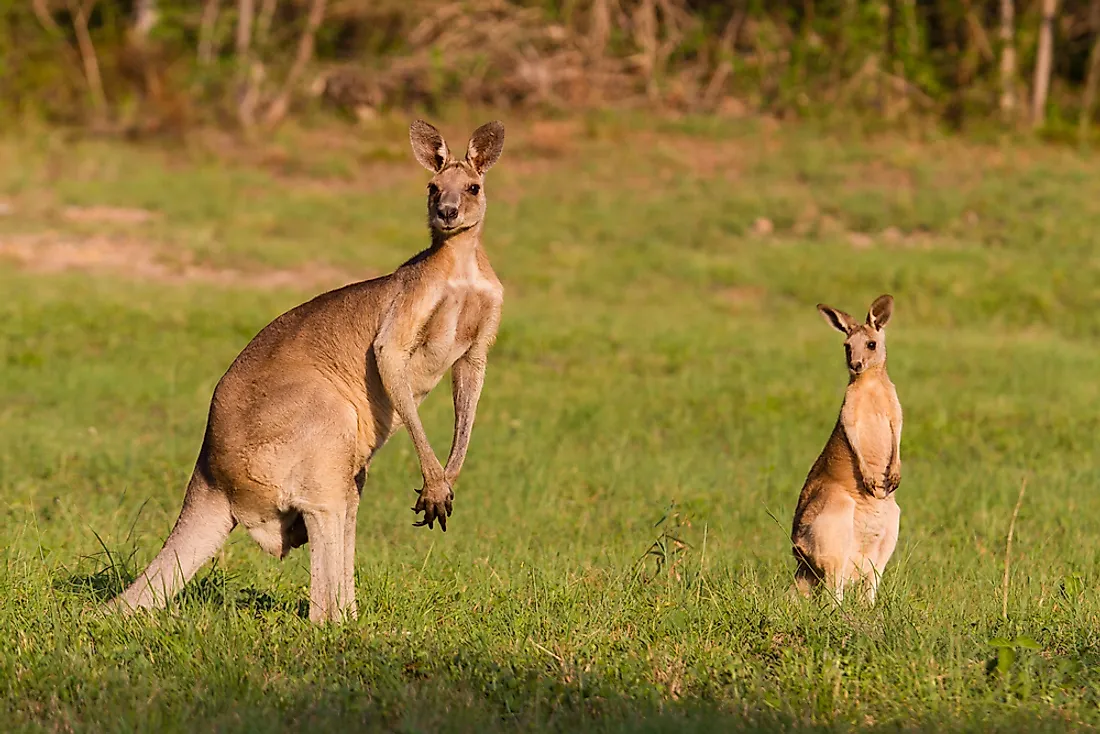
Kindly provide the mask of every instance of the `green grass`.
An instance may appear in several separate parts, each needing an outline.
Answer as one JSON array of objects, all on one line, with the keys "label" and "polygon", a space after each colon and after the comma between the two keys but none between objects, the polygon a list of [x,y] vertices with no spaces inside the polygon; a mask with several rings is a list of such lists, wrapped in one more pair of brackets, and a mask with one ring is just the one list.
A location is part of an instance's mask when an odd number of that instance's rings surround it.
[{"label": "green grass", "polygon": [[[240,531],[167,613],[122,620],[95,617],[96,604],[154,555],[174,521],[199,444],[211,389],[239,349],[270,319],[311,294],[199,283],[161,284],[118,272],[46,274],[0,262],[0,640],[0,697],[10,729],[142,731],[390,730],[403,731],[649,731],[904,729],[1056,730],[1100,726],[1100,459],[1095,448],[1100,429],[1100,188],[1095,159],[1026,144],[993,148],[950,140],[844,139],[808,128],[772,129],[760,122],[652,122],[599,118],[538,133],[513,120],[504,157],[489,178],[488,250],[507,290],[503,324],[447,535],[411,527],[418,467],[407,436],[399,434],[374,462],[359,515],[358,621],[321,630],[306,622],[308,552],[275,563]],[[0,220],[0,240],[30,233],[148,243],[167,262],[192,257],[211,267],[291,269],[318,262],[363,275],[390,270],[425,244],[422,195],[426,176],[407,155],[402,125],[390,121],[359,137],[292,131],[253,155],[147,149],[67,140],[45,133],[0,141],[0,194],[13,210]],[[840,341],[813,310],[819,300],[859,314],[883,291],[898,298],[890,333],[890,369],[906,412],[901,539],[875,609],[790,602],[789,520],[802,481],[833,425],[846,378]],[[70,222],[57,216],[64,205],[146,206],[160,215],[144,224]],[[450,403],[445,384],[421,408],[438,454],[448,450]],[[1005,533],[1023,476],[1029,480],[1015,532],[1006,621],[1001,612]],[[1032,637],[1039,647],[1021,646],[998,673],[993,638]],[[771,220],[773,234],[754,234],[755,219]],[[667,564],[645,555],[657,540]],[[464,122],[445,126],[453,136],[473,128]]]}]

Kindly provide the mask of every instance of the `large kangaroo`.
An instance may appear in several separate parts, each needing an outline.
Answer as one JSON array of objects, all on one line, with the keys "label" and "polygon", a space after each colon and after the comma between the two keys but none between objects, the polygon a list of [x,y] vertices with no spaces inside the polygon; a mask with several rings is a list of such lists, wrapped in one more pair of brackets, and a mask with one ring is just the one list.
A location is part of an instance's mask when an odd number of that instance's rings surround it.
[{"label": "large kangaroo", "polygon": [[795,511],[792,532],[793,551],[798,563],[795,588],[805,595],[822,580],[840,602],[847,584],[863,581],[865,598],[873,604],[880,576],[895,549],[899,530],[900,511],[893,494],[901,482],[900,440],[902,429],[902,412],[896,391],[886,372],[885,327],[893,312],[893,297],[884,294],[874,301],[863,325],[846,313],[819,303],[818,309],[831,326],[846,336],[845,347],[850,378],[838,420],[827,444],[808,474]]},{"label": "large kangaroo", "polygon": [[[354,568],[356,518],[362,488],[371,459],[392,434],[404,424],[415,446],[424,480],[414,511],[425,515],[418,525],[439,523],[443,532],[452,510],[453,489],[466,457],[490,348],[499,327],[503,290],[480,244],[486,203],[483,176],[503,152],[504,126],[492,121],[473,132],[464,159],[454,158],[438,130],[421,120],[410,125],[412,149],[417,160],[435,174],[428,185],[427,203],[432,245],[389,275],[327,292],[273,320],[243,349],[214,390],[204,439],[179,517],[161,552],[130,587],[110,604],[113,610],[162,606],[215,554],[237,523],[241,523],[264,550],[279,558],[310,540],[310,620],[318,623],[355,615]],[[439,464],[418,415],[418,405],[450,368],[452,372],[455,418],[453,442],[446,466]]]}]

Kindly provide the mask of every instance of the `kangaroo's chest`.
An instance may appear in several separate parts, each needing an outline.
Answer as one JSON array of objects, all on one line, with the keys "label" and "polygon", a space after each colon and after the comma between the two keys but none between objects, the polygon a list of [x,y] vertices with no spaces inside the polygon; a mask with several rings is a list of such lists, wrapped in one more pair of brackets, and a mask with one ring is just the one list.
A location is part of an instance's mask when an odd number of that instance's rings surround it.
[{"label": "kangaroo's chest", "polygon": [[871,413],[861,417],[857,425],[856,430],[862,455],[868,466],[878,474],[884,474],[891,457],[894,441],[889,416],[881,413]]},{"label": "kangaroo's chest", "polygon": [[411,380],[417,397],[421,398],[434,388],[453,364],[469,350],[481,333],[484,324],[499,300],[499,289],[492,280],[479,275],[467,278],[458,278],[449,280],[442,296],[421,329],[417,345],[410,361]]},{"label": "kangaroo's chest", "polygon": [[900,405],[891,384],[878,384],[854,391],[846,397],[844,411],[846,428],[855,438],[864,462],[877,474],[885,473],[895,449],[895,426],[901,425]]}]

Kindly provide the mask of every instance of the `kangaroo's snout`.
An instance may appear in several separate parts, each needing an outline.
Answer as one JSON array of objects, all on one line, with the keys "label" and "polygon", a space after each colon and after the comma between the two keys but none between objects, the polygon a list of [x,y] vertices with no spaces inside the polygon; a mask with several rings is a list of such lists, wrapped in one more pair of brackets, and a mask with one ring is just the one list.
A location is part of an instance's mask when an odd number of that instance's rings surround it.
[{"label": "kangaroo's snout", "polygon": [[454,224],[458,217],[459,211],[459,203],[457,199],[453,201],[441,200],[437,206],[437,215],[442,222],[447,225]]},{"label": "kangaroo's snout", "polygon": [[861,372],[863,368],[863,364],[862,360],[857,360],[850,363],[850,369],[857,374]]}]

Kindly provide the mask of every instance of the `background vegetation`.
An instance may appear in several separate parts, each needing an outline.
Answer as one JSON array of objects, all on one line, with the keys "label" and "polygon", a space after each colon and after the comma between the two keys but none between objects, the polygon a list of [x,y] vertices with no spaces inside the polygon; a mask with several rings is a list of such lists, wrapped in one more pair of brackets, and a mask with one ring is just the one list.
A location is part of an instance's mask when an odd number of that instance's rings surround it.
[{"label": "background vegetation", "polygon": [[0,16],[0,101],[10,110],[65,122],[93,122],[98,129],[178,132],[200,122],[266,129],[324,103],[363,119],[388,108],[430,107],[451,102],[566,110],[623,105],[737,115],[752,112],[801,117],[869,116],[883,121],[942,120],[955,127],[990,118],[1007,127],[1034,126],[1056,135],[1092,136],[1100,71],[1100,0],[523,0],[31,0],[7,3]]}]

